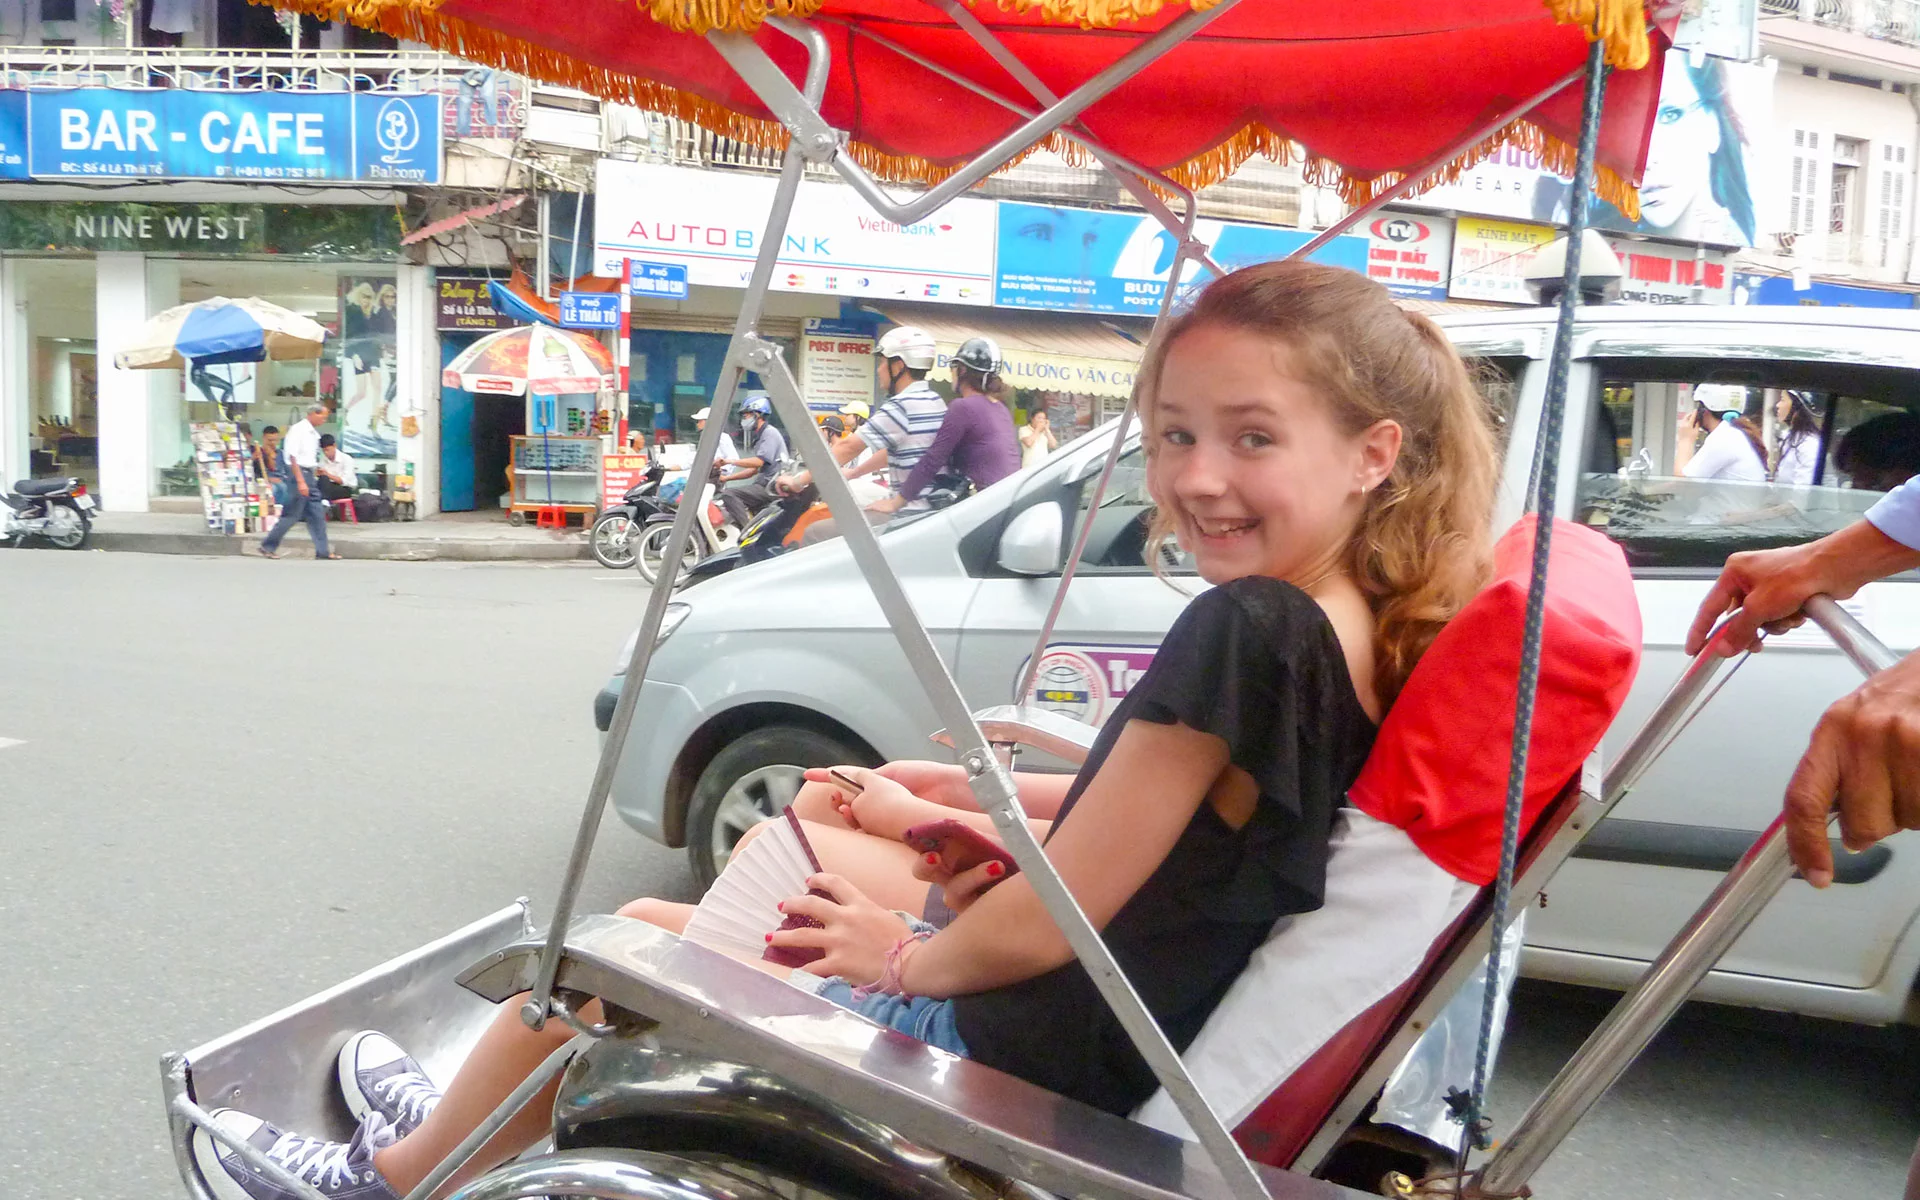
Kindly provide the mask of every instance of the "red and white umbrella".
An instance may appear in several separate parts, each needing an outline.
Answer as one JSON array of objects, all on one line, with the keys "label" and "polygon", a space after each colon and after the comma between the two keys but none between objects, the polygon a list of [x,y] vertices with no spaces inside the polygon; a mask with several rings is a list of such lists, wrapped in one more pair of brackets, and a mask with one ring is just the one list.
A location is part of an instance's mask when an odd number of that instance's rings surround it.
[{"label": "red and white umbrella", "polygon": [[459,355],[443,370],[443,385],[475,393],[499,395],[551,395],[595,392],[617,386],[610,351],[590,336],[540,323],[496,332],[479,340]]}]

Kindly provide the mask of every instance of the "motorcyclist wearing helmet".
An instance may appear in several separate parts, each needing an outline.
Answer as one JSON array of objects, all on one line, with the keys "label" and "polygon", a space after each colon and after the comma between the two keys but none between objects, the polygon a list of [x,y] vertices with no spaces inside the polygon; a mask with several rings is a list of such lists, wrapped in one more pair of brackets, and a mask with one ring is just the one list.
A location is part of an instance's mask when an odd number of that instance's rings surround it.
[{"label": "motorcyclist wearing helmet", "polygon": [[787,455],[787,446],[780,430],[771,423],[772,407],[765,391],[748,392],[741,406],[741,424],[744,444],[749,448],[742,457],[716,458],[716,466],[728,469],[720,478],[722,489],[718,499],[732,521],[743,528],[753,514],[774,500],[772,486],[780,463]]},{"label": "motorcyclist wearing helmet", "polygon": [[750,448],[744,456],[716,459],[716,465],[732,469],[721,480],[722,484],[739,483],[768,484],[776,473],[779,462],[787,456],[787,447],[781,431],[771,423],[772,407],[765,391],[748,392],[741,406],[741,424],[744,444]]},{"label": "motorcyclist wearing helmet", "polygon": [[[918,327],[898,326],[888,331],[876,344],[876,379],[888,396],[863,424],[830,447],[834,458],[844,468],[858,460],[860,464],[846,473],[852,478],[885,467],[891,487],[898,488],[934,441],[946,416],[947,402],[925,382],[937,358],[934,337]],[[820,521],[810,528],[802,541],[809,544],[838,535],[834,521]],[[809,472],[780,480],[781,488],[802,488],[812,481]],[[892,510],[882,513],[869,508],[869,520],[878,525],[885,522]]]},{"label": "motorcyclist wearing helmet", "polygon": [[951,360],[958,396],[949,406],[937,436],[893,495],[869,511],[893,512],[924,494],[942,472],[962,475],[976,488],[985,488],[1020,469],[1020,453],[1009,406],[999,397],[1006,390],[1000,378],[1002,359],[1000,348],[990,337],[972,337],[962,344]]}]

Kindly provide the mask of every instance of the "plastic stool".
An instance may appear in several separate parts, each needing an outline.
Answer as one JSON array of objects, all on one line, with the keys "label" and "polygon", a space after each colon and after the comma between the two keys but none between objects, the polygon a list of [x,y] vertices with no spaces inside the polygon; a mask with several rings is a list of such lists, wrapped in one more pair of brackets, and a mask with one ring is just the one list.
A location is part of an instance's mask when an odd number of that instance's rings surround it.
[{"label": "plastic stool", "polygon": [[357,511],[352,498],[342,498],[327,502],[329,510],[335,519],[343,519],[358,525]]},{"label": "plastic stool", "polygon": [[558,506],[541,506],[538,511],[536,527],[541,528],[551,528],[563,530],[567,527],[567,512],[565,508]]}]

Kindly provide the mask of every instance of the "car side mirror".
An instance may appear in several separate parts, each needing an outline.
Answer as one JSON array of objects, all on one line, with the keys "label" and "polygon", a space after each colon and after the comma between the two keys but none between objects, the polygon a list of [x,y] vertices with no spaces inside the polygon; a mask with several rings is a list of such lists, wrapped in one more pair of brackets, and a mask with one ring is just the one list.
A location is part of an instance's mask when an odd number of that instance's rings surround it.
[{"label": "car side mirror", "polygon": [[1011,519],[1000,539],[997,560],[1003,570],[1023,576],[1045,576],[1057,573],[1062,567],[1062,544],[1065,532],[1064,506],[1057,502],[1043,502],[1030,505]]}]

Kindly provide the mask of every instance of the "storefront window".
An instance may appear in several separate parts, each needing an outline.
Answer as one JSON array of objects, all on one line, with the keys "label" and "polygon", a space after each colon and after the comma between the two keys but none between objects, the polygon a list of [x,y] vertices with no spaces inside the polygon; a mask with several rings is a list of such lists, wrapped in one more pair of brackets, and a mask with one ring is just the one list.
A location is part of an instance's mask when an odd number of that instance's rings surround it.
[{"label": "storefront window", "polygon": [[73,475],[98,488],[98,366],[95,338],[95,287],[91,260],[25,260],[14,263],[14,281],[20,295],[33,297],[23,308],[26,326],[28,467],[32,475]]},{"label": "storefront window", "polygon": [[[395,341],[398,324],[398,293],[393,272],[325,264],[221,260],[169,260],[149,262],[150,282],[178,271],[178,303],[191,303],[214,296],[254,296],[311,317],[330,331],[322,358],[219,365],[180,372],[170,404],[156,397],[152,452],[161,494],[194,494],[199,489],[192,458],[190,430],[193,423],[234,419],[256,440],[269,425],[284,431],[303,418],[307,405],[317,399],[334,410],[321,431],[335,434],[364,477],[395,469],[401,414],[396,403]],[[155,287],[154,308],[168,307],[164,288]]]}]

